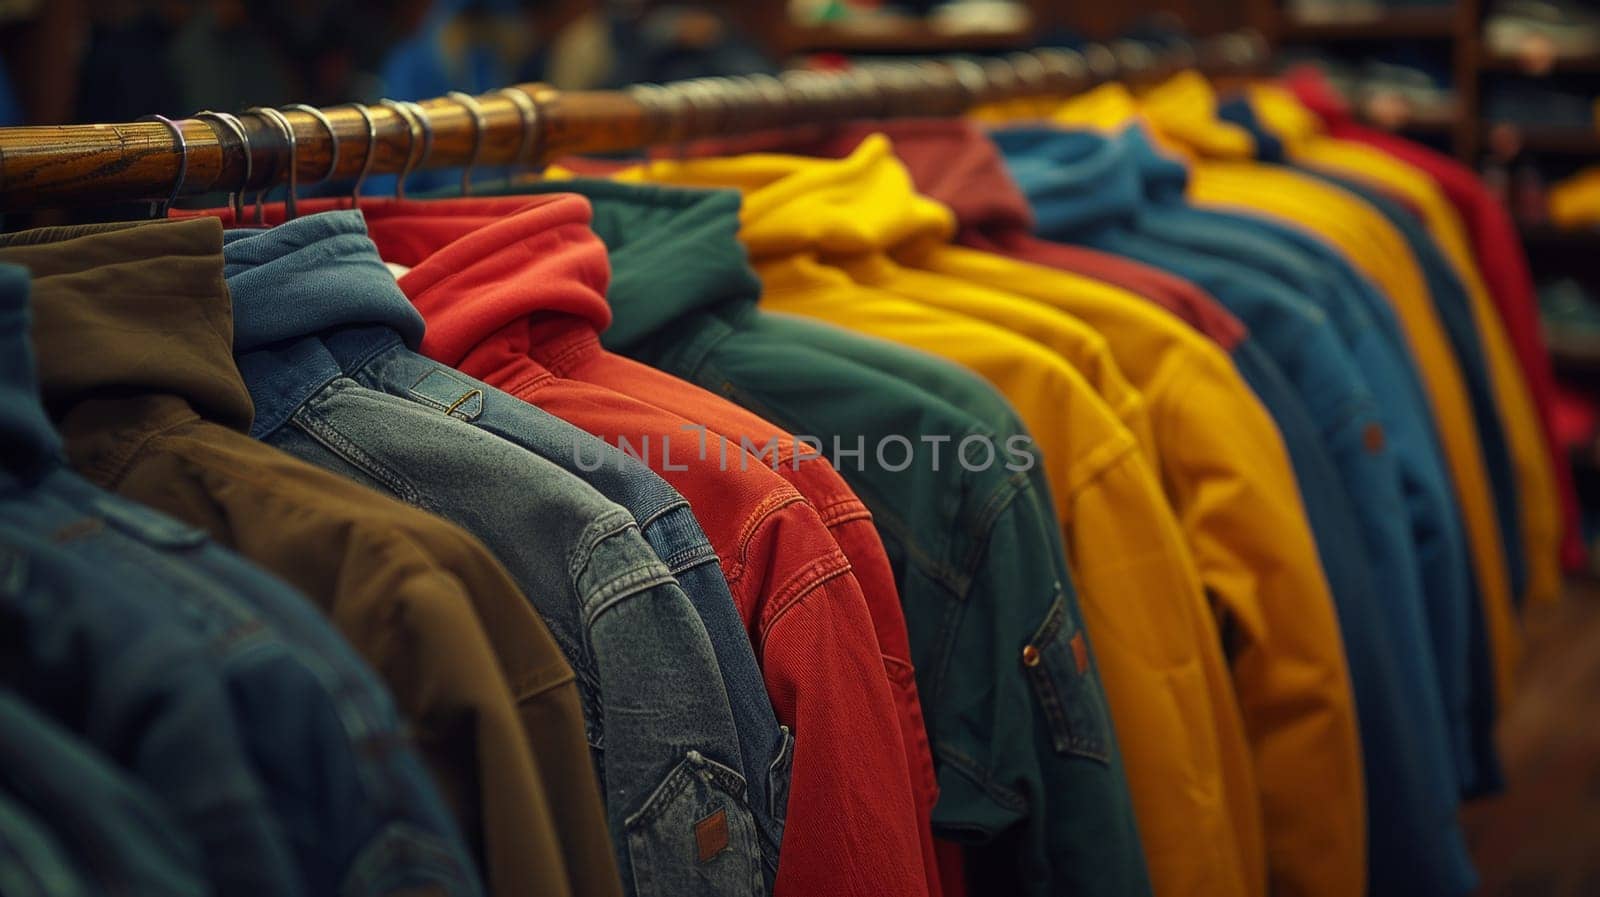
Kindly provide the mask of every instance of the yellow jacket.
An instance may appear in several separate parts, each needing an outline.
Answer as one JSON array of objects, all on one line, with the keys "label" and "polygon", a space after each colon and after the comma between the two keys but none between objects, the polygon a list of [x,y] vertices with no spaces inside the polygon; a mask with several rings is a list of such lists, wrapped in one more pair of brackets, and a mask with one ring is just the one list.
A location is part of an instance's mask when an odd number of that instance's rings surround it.
[{"label": "yellow jacket", "polygon": [[1548,192],[1548,204],[1551,220],[1558,227],[1569,229],[1591,227],[1600,223],[1600,166],[1591,166],[1551,186]]},{"label": "yellow jacket", "polygon": [[1266,894],[1266,865],[1260,811],[1244,725],[1193,559],[1138,441],[1083,376],[1055,350],[974,317],[911,300],[854,280],[871,260],[927,232],[907,176],[883,138],[873,138],[845,160],[833,161],[769,155],[652,164],[623,176],[686,185],[737,187],[744,191],[741,237],[764,284],[763,307],[817,318],[928,351],[977,371],[1010,398],[1040,448],[1118,734],[1152,880],[1161,897]]},{"label": "yellow jacket", "polygon": [[[1358,728],[1338,622],[1290,465],[1274,422],[1220,350],[1170,314],[1116,288],[1072,274],[957,247],[929,246],[901,253],[910,264],[1024,295],[1077,317],[1104,337],[1124,372],[1144,396],[1161,452],[1160,474],[1217,613],[1231,630],[1233,680],[1250,738],[1263,808],[1272,890],[1307,895],[1358,895],[1366,886],[1366,812]],[[1027,323],[1009,323],[998,316],[989,319],[1022,333]]]}]

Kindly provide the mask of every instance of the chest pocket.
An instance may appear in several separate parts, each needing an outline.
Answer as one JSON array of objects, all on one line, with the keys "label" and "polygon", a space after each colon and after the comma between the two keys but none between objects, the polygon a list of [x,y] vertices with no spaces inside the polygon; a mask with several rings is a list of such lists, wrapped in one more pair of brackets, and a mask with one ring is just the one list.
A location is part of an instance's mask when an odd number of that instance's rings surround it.
[{"label": "chest pocket", "polygon": [[1105,699],[1082,624],[1064,591],[1059,589],[1043,622],[1023,648],[1020,660],[1048,720],[1055,750],[1063,754],[1073,754],[1105,763],[1109,761],[1112,741]]},{"label": "chest pocket", "polygon": [[691,750],[625,824],[636,897],[677,897],[681,895],[716,895],[720,897],[757,897],[767,891],[761,868],[761,852],[755,823],[747,804],[747,784],[740,773]]}]

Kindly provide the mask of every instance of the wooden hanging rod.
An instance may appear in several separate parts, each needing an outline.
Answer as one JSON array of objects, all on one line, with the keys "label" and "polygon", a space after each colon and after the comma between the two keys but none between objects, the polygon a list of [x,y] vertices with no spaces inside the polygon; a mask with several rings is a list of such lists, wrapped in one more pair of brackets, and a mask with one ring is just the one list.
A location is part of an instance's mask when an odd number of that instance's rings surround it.
[{"label": "wooden hanging rod", "polygon": [[[1216,74],[1255,71],[1267,58],[1265,42],[1251,31],[1211,38],[1179,51],[1157,54],[1134,42],[1091,45],[1080,51],[1042,49],[993,59],[866,63],[841,72],[789,71],[778,77],[716,78],[637,86],[620,91],[559,91],[541,84],[524,84],[464,100],[438,97],[410,106],[426,118],[422,132],[392,105],[364,106],[372,124],[351,104],[322,109],[323,119],[307,111],[281,110],[294,136],[295,175],[300,185],[358,176],[466,166],[537,165],[567,155],[624,151],[709,137],[730,136],[801,123],[812,124],[863,118],[954,115],[981,103],[1022,96],[1071,95],[1108,81],[1147,83],[1188,66]],[[291,153],[285,133],[265,114],[238,114],[246,139],[213,117],[115,124],[0,128],[0,212],[161,200],[176,195],[258,190],[286,182]],[[181,129],[182,149],[173,129]]]}]

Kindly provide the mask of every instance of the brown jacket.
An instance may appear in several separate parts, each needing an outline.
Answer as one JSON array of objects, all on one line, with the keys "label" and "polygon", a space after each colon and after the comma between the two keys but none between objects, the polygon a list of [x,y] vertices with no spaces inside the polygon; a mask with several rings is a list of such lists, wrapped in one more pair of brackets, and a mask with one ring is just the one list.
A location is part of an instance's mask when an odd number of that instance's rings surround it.
[{"label": "brown jacket", "polygon": [[0,237],[0,260],[26,265],[34,274],[35,342],[45,403],[65,437],[72,465],[95,483],[192,523],[311,596],[387,683],[416,732],[419,747],[482,862],[491,892],[498,895],[620,895],[620,884],[584,730],[573,674],[539,616],[489,551],[458,527],[295,459],[247,436],[254,408],[232,358],[232,312],[223,276],[220,222],[201,220],[47,228]]}]

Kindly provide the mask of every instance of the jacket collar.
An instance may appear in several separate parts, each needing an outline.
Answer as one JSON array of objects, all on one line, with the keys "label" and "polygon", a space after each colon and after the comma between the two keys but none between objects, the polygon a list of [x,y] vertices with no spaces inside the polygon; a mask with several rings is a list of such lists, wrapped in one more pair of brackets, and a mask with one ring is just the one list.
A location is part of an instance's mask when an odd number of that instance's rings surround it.
[{"label": "jacket collar", "polygon": [[606,297],[615,317],[603,338],[605,346],[623,351],[688,313],[734,303],[756,303],[763,288],[739,239],[741,197],[737,191],[691,189],[583,178],[555,181],[544,181],[498,188],[504,194],[576,193],[588,199],[594,212],[590,227],[605,244],[612,270]]},{"label": "jacket collar", "polygon": [[910,119],[854,124],[842,129],[835,141],[857,145],[876,129],[890,139],[896,156],[907,168],[918,191],[950,209],[961,227],[994,231],[1033,230],[1033,213],[1024,195],[1006,169],[1004,159],[992,140],[974,123],[963,119]]},{"label": "jacket collar", "polygon": [[1034,208],[1040,233],[1054,238],[1132,223],[1139,210],[1142,187],[1138,162],[1128,141],[1085,130],[1065,131],[1046,126],[998,129],[992,136],[1005,157],[1006,165]]},{"label": "jacket collar", "polygon": [[368,237],[360,212],[335,211],[305,216],[268,230],[231,230],[224,234],[225,267],[234,310],[236,359],[257,410],[251,435],[264,440],[332,379],[352,372],[377,350],[402,343],[417,347],[423,334],[423,321],[396,284]]},{"label": "jacket collar", "polygon": [[938,119],[859,120],[823,128],[795,129],[699,143],[690,148],[695,155],[731,155],[743,152],[778,152],[833,159],[846,158],[874,133],[881,134],[891,142],[894,154],[906,168],[918,192],[950,209],[960,227],[1002,231],[1033,228],[1032,210],[1009,174],[999,151],[975,122],[960,118]]},{"label": "jacket collar", "polygon": [[1199,156],[1209,159],[1251,159],[1255,157],[1255,142],[1246,130],[1223,120],[1217,114],[1217,95],[1203,75],[1193,71],[1185,71],[1177,74],[1147,91],[1140,99],[1140,109],[1155,128],[1168,138],[1182,145]]},{"label": "jacket collar", "polygon": [[889,139],[874,133],[843,159],[818,159],[776,154],[757,154],[728,158],[652,162],[618,175],[618,179],[700,186],[736,187],[744,193],[740,238],[755,260],[804,252],[847,255],[891,250],[903,244],[925,238],[949,239],[955,230],[954,216],[943,206],[917,194],[906,168],[895,158]]},{"label": "jacket collar", "polygon": [[71,412],[102,399],[117,401],[147,397],[180,398],[206,419],[241,431],[249,430],[253,406],[232,357],[232,312],[223,272],[221,223],[214,219],[110,224],[44,228],[0,236],[0,260],[25,265],[33,274],[34,340],[45,407],[71,436],[73,422],[91,431],[102,418],[87,407],[76,417]]},{"label": "jacket collar", "polygon": [[[570,193],[416,201],[363,198],[360,210],[368,235],[382,260],[410,269],[398,278],[398,286],[427,324],[419,351],[453,368],[487,337],[527,317],[561,315],[591,332],[604,331],[612,318],[605,294],[610,273],[605,246],[590,229],[591,210],[587,199]],[[302,216],[343,209],[343,199],[300,201]],[[272,226],[285,221],[282,203],[264,206],[263,221]],[[232,210],[221,208],[194,213],[232,223]]]},{"label": "jacket collar", "polygon": [[612,317],[605,295],[610,272],[605,247],[589,228],[591,209],[586,199],[570,194],[430,201],[423,203],[362,203],[369,230],[383,260],[411,268],[399,278],[399,286],[429,324],[421,346],[423,353],[449,366],[458,366],[462,359],[488,337],[525,318],[562,316],[596,334],[609,326]]},{"label": "jacket collar", "polygon": [[235,352],[239,354],[349,326],[380,325],[396,331],[411,348],[420,344],[424,330],[423,320],[397,285],[369,237],[360,211],[332,211],[308,215],[267,230],[238,229],[224,233],[225,271],[233,302]]},{"label": "jacket collar", "polygon": [[32,479],[63,463],[61,442],[44,410],[40,397],[30,332],[29,282],[27,269],[8,264],[0,266],[0,477],[11,475]]}]

